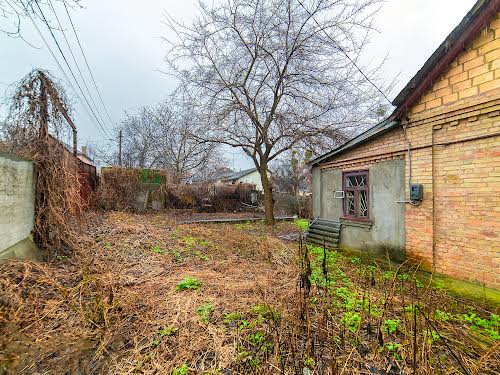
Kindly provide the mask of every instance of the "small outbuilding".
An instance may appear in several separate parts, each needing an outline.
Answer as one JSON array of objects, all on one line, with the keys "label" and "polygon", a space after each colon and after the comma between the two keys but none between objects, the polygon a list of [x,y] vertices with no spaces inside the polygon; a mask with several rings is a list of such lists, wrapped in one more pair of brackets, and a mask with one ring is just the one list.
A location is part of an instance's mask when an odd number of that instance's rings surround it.
[{"label": "small outbuilding", "polygon": [[[364,249],[377,249],[408,258],[429,270],[459,278],[482,283],[500,289],[500,0],[479,0],[400,93],[393,102],[396,108],[389,118],[343,145],[311,161],[313,186],[313,215],[321,227],[316,229],[316,239],[327,241],[343,246]],[[327,232],[331,227],[333,234]]]}]

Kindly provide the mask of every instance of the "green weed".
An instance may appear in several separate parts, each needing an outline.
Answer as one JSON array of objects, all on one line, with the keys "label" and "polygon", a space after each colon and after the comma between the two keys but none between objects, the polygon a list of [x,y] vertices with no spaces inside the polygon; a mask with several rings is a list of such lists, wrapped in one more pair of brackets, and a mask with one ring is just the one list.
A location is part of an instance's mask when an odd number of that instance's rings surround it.
[{"label": "green weed", "polygon": [[165,254],[165,251],[161,249],[161,247],[157,245],[155,246],[150,250],[154,253],[159,254]]},{"label": "green weed", "polygon": [[354,312],[345,312],[341,320],[341,324],[342,322],[346,328],[353,333],[356,333],[359,328],[361,323],[361,319],[360,315]]},{"label": "green weed", "polygon": [[241,314],[238,312],[231,312],[233,313],[228,313],[224,314],[223,318],[223,322],[227,325],[235,325],[241,318]]},{"label": "green weed", "polygon": [[251,308],[251,312],[258,314],[259,318],[261,318],[261,320],[265,320],[278,321],[281,317],[281,316],[280,312],[276,309],[267,305],[261,304],[257,305],[256,305]]},{"label": "green weed", "polygon": [[234,228],[238,230],[242,230],[249,229],[251,225],[251,222],[249,221],[244,222],[246,223],[240,223],[234,224]]},{"label": "green weed", "polygon": [[434,318],[437,320],[444,321],[448,321],[450,318],[449,314],[445,312],[438,309],[436,309],[434,314]]},{"label": "green weed", "polygon": [[400,320],[396,320],[388,319],[384,321],[384,329],[387,333],[392,334],[396,332],[400,324]]},{"label": "green weed", "polygon": [[176,333],[178,329],[174,326],[166,326],[168,327],[159,330],[158,333],[160,337],[172,336]]},{"label": "green weed", "polygon": [[441,338],[441,337],[437,332],[433,330],[432,332],[431,330],[431,342],[433,343],[438,342]]},{"label": "green weed", "polygon": [[205,303],[197,307],[196,312],[202,321],[203,323],[208,324],[211,313],[215,310],[211,302],[205,302]]},{"label": "green weed", "polygon": [[407,281],[410,277],[410,275],[406,273],[400,273],[402,274],[398,274],[397,278],[402,281]]},{"label": "green weed", "polygon": [[240,320],[238,324],[238,328],[241,330],[242,330],[249,327],[250,326],[250,322],[247,320]]},{"label": "green weed", "polygon": [[295,225],[302,231],[304,232],[305,231],[309,228],[309,221],[306,219],[297,219],[295,220],[294,221]]},{"label": "green weed", "polygon": [[182,239],[182,241],[183,243],[189,246],[193,246],[197,244],[197,238],[196,238],[192,236],[187,236]]},{"label": "green weed", "polygon": [[389,280],[393,278],[394,278],[395,272],[393,271],[386,271],[384,272],[383,273],[383,277],[385,280]]},{"label": "green weed", "polygon": [[386,342],[386,347],[389,352],[396,352],[400,349],[401,345],[397,343],[391,342],[387,343]]},{"label": "green weed", "polygon": [[202,284],[198,279],[190,277],[186,277],[183,279],[177,284],[176,289],[177,291],[192,290],[196,290],[200,288]]},{"label": "green weed", "polygon": [[433,285],[434,283],[433,288],[437,290],[441,290],[444,289],[445,285],[445,284],[444,280],[439,279],[435,279]]},{"label": "green weed", "polygon": [[174,258],[177,263],[179,263],[183,261],[183,256],[181,252],[177,250],[173,249],[172,248],[169,252]]},{"label": "green weed", "polygon": [[185,362],[184,364],[183,364],[179,367],[174,369],[172,373],[172,375],[187,375],[189,367],[188,366]]},{"label": "green weed", "polygon": [[306,356],[306,358],[304,360],[304,366],[310,369],[313,369],[315,366],[315,362],[313,358]]},{"label": "green weed", "polygon": [[361,264],[361,258],[357,257],[351,257],[350,260],[351,263],[357,265]]},{"label": "green weed", "polygon": [[477,316],[477,314],[470,310],[468,314],[462,314],[462,320],[468,323],[471,329],[475,331],[481,331],[490,336],[491,340],[500,340],[499,327],[500,329],[500,320],[499,316],[495,314],[491,314],[490,319],[484,319]]},{"label": "green weed", "polygon": [[252,345],[260,347],[263,342],[265,338],[264,334],[262,332],[258,331],[248,336],[248,340]]}]

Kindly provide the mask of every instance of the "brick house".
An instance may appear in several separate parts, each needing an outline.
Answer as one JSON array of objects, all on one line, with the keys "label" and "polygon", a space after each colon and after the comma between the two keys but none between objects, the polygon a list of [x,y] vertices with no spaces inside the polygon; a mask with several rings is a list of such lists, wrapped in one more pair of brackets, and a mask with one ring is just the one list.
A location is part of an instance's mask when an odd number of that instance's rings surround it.
[{"label": "brick house", "polygon": [[328,233],[328,223],[333,223],[330,228],[340,228],[340,245],[358,248],[388,249],[420,264],[423,268],[454,277],[482,283],[500,289],[500,0],[479,0],[460,23],[445,40],[396,98],[393,103],[396,108],[389,118],[343,145],[311,161],[313,180],[313,216],[319,218],[315,238],[336,244],[338,238]]}]

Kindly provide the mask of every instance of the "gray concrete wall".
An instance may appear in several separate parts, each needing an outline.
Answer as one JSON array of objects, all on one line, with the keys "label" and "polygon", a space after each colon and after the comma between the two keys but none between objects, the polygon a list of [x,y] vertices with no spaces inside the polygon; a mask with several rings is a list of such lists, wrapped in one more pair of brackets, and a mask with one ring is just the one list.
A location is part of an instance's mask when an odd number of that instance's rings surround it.
[{"label": "gray concrete wall", "polygon": [[404,160],[391,160],[383,162],[376,163],[369,168],[369,186],[370,224],[358,223],[341,220],[343,213],[343,200],[333,198],[334,191],[342,189],[342,170],[338,169],[324,171],[319,173],[314,171],[319,168],[313,169],[313,210],[314,216],[319,216],[323,218],[342,222],[340,245],[356,248],[365,248],[378,251],[387,247],[401,255],[405,246],[404,217],[405,204],[395,203],[400,200],[404,200],[405,168]]},{"label": "gray concrete wall", "polygon": [[334,198],[334,192],[342,189],[342,171],[337,169],[333,170],[327,170],[322,172],[322,181],[321,188],[322,192],[321,209],[321,213],[320,217],[331,220],[335,220],[338,221],[343,214],[342,209],[342,204],[343,200]]},{"label": "gray concrete wall", "polygon": [[317,217],[321,215],[321,171],[319,167],[314,167],[312,170],[312,205],[313,217]]},{"label": "gray concrete wall", "polygon": [[23,244],[28,244],[25,240],[29,238],[34,226],[34,199],[35,195],[34,180],[34,167],[32,162],[4,153],[0,153],[0,258],[16,256],[29,256],[30,251],[29,244],[24,248]]}]

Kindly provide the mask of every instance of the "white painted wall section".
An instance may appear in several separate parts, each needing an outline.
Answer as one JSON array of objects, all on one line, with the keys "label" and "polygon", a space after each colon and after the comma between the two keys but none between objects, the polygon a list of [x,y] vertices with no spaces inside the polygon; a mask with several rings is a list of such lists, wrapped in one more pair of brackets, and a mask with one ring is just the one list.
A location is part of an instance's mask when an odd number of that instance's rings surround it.
[{"label": "white painted wall section", "polygon": [[0,255],[5,250],[29,237],[34,227],[34,201],[35,197],[34,182],[34,167],[32,162],[4,153],[0,153]]},{"label": "white painted wall section", "polygon": [[238,179],[236,183],[247,183],[255,185],[256,189],[257,190],[262,192],[263,190],[260,173],[256,170]]}]

